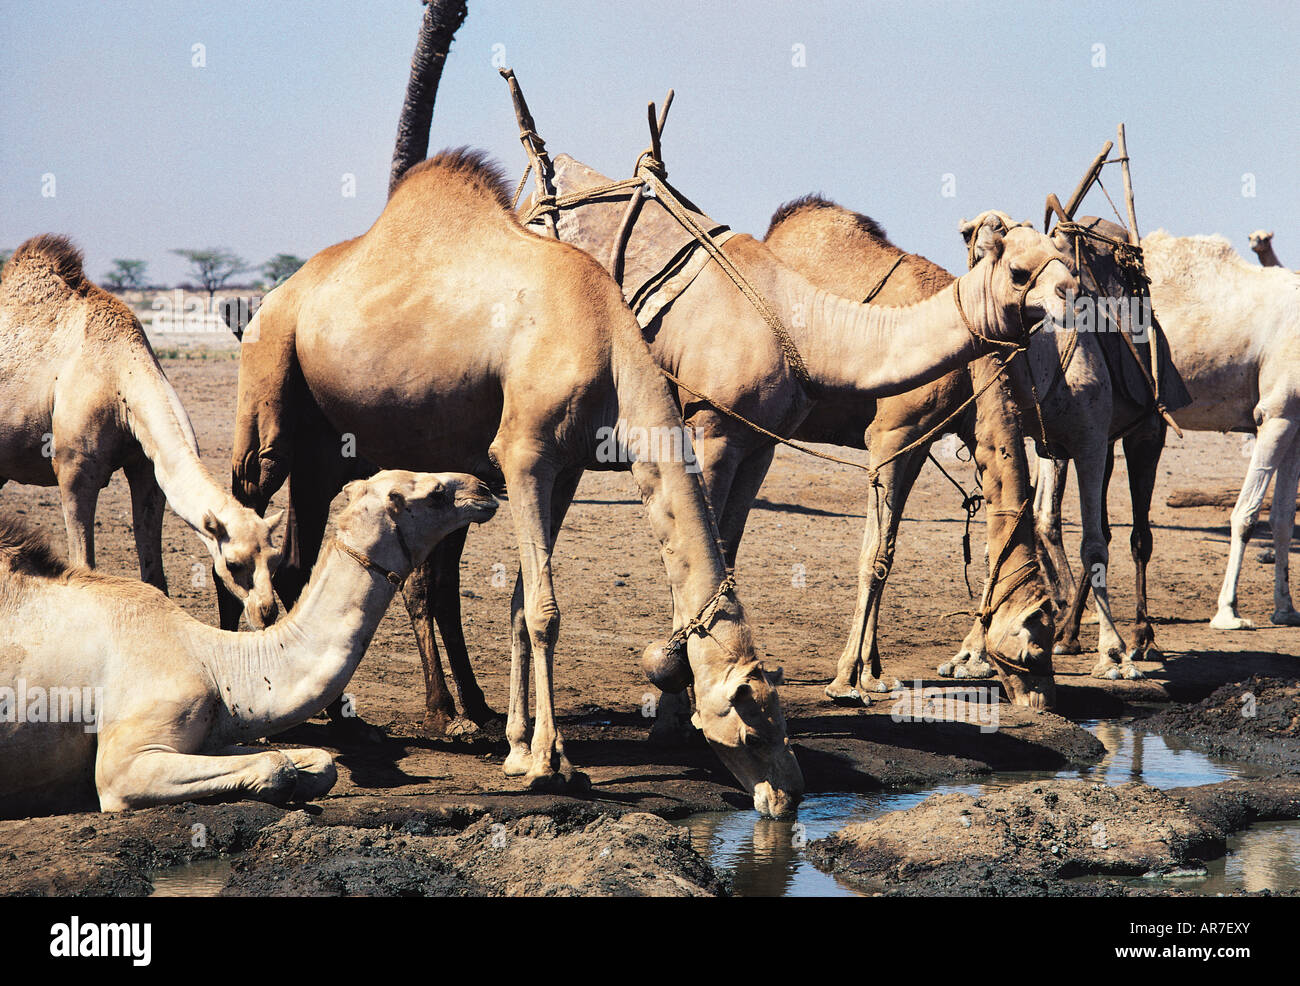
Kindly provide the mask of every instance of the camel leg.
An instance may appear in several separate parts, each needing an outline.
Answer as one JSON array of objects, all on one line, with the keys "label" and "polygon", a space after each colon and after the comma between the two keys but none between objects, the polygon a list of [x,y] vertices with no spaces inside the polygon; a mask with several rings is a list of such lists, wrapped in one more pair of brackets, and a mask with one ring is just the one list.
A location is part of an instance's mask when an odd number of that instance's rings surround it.
[{"label": "camel leg", "polygon": [[447,687],[431,617],[438,591],[439,566],[454,565],[458,568],[464,542],[462,538],[453,555],[438,555],[443,545],[437,546],[427,559],[413,570],[404,582],[402,593],[421,659],[425,688],[425,714],[421,729],[426,736],[462,736],[477,732],[477,726],[473,721],[458,715],[450,692]]},{"label": "camel leg", "polygon": [[[719,519],[719,533],[723,544],[726,566],[734,571],[740,542],[743,537],[749,514],[768,472],[774,457],[775,445],[767,445],[753,452],[741,461],[731,478],[725,504]],[[708,486],[706,476],[706,489],[713,489]]]},{"label": "camel leg", "polygon": [[[837,701],[866,702],[869,691],[887,691],[879,679],[882,670],[877,638],[879,608],[885,585],[892,568],[898,530],[905,503],[926,459],[929,449],[926,445],[894,459],[880,469],[876,482],[870,486],[870,501],[859,559],[859,588],[856,606],[845,645],[837,664],[835,679],[824,688],[826,696]],[[881,456],[886,458],[891,452],[882,443]],[[863,678],[863,671],[868,669],[873,682]]]},{"label": "camel leg", "polygon": [[1073,596],[1076,583],[1063,540],[1061,519],[1069,460],[1040,459],[1034,501],[1035,530],[1040,550],[1040,563],[1058,608],[1063,608]]},{"label": "camel leg", "polygon": [[167,594],[168,588],[163,565],[162,542],[162,530],[166,499],[156,479],[152,463],[147,459],[141,458],[127,463],[124,468],[132,499],[133,531],[142,580]]},{"label": "camel leg", "polygon": [[1109,530],[1105,501],[1108,460],[1112,462],[1112,443],[1103,439],[1082,453],[1075,456],[1083,527],[1081,554],[1082,574],[1071,615],[1081,612],[1084,595],[1090,587],[1095,600],[1099,620],[1098,662],[1091,672],[1094,677],[1110,679],[1134,679],[1142,677],[1142,673],[1131,662],[1128,651],[1112,617],[1108,594]]},{"label": "camel leg", "polygon": [[94,520],[99,493],[108,477],[99,475],[87,460],[77,457],[55,456],[55,468],[69,544],[69,563],[73,566],[95,568]]},{"label": "camel leg", "polygon": [[1289,449],[1279,465],[1274,485],[1274,496],[1270,512],[1270,520],[1274,535],[1275,577],[1274,611],[1271,620],[1274,625],[1300,626],[1300,615],[1294,607],[1289,586],[1289,557],[1294,529],[1297,487],[1300,483],[1300,429],[1298,429]]},{"label": "camel leg", "polygon": [[1154,633],[1149,620],[1147,594],[1147,568],[1153,551],[1153,540],[1150,522],[1150,511],[1160,459],[1168,427],[1162,418],[1153,415],[1149,422],[1123,438],[1128,474],[1133,522],[1130,544],[1135,568],[1136,614],[1133,647],[1129,657],[1133,660],[1162,661],[1162,655],[1156,647]]},{"label": "camel leg", "polygon": [[226,801],[248,799],[280,804],[317,798],[332,788],[337,776],[332,759],[326,751],[307,749],[285,751],[234,746],[210,755],[183,753],[161,745],[142,749],[140,743],[125,733],[106,742],[101,741],[96,760],[96,783],[102,811],[117,811],[214,798]]},{"label": "camel leg", "polygon": [[466,718],[479,727],[500,723],[502,717],[489,706],[473,672],[464,635],[461,610],[460,559],[469,530],[466,526],[453,532],[435,548],[434,556],[440,563],[435,570],[436,578],[431,602],[434,608],[434,616],[445,647],[455,689]]},{"label": "camel leg", "polygon": [[1252,457],[1231,518],[1232,537],[1227,568],[1218,601],[1218,610],[1210,625],[1220,630],[1254,629],[1253,622],[1239,616],[1237,609],[1237,589],[1244,553],[1270,482],[1282,461],[1289,446],[1294,443],[1298,422],[1282,417],[1269,417],[1259,425]]},{"label": "camel leg", "polygon": [[[522,732],[519,719],[520,694],[526,678],[526,667],[531,657],[536,693],[536,711],[525,776],[533,789],[586,788],[590,780],[569,763],[556,721],[554,705],[554,650],[559,637],[560,615],[554,592],[551,567],[555,537],[579,481],[582,470],[570,470],[558,476],[542,456],[520,456],[504,451],[498,455],[505,478],[520,551],[520,570],[512,605],[512,626],[516,639],[512,648],[511,706],[506,735],[512,747],[505,768],[508,775],[517,775],[521,756]],[[522,672],[516,675],[516,659]]]}]

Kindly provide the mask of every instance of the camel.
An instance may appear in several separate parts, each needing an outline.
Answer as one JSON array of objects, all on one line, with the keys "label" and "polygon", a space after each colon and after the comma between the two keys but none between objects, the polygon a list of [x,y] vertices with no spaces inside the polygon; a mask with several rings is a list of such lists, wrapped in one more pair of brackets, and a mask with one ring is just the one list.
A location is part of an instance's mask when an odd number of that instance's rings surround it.
[{"label": "camel", "polygon": [[[1063,298],[1076,284],[1061,255],[1046,237],[1025,229],[996,242],[992,262],[922,304],[898,310],[863,304],[830,294],[780,262],[763,244],[747,236],[730,235],[724,249],[774,308],[806,366],[812,388],[800,384],[788,357],[763,318],[716,264],[683,265],[673,259],[686,236],[676,222],[649,199],[627,242],[627,296],[667,265],[685,285],[648,323],[651,350],[662,368],[693,390],[677,389],[691,429],[696,457],[722,536],[728,569],[733,567],[748,513],[773,457],[774,441],[718,411],[694,392],[705,394],[772,432],[790,434],[820,401],[840,399],[855,407],[868,406],[874,397],[903,392],[968,362],[988,349],[978,336],[1006,340],[1020,332],[1024,321],[1041,318],[1045,310],[1064,311]],[[560,238],[600,258],[608,258],[626,207],[627,192],[563,209],[556,222]],[[1051,673],[1021,651],[1008,655],[1008,666],[1031,669],[1007,677],[1009,695],[1019,704],[1043,706]],[[608,179],[565,154],[555,158],[555,188],[563,195],[606,184]],[[456,653],[460,641],[458,599],[450,591],[436,616],[457,680],[469,664],[467,655]],[[430,560],[444,581],[454,578],[457,560],[443,552]],[[654,733],[671,735],[671,718],[662,704]],[[955,302],[959,289],[965,313],[976,313],[977,326],[968,328]],[[697,213],[704,228],[720,229],[710,218]],[[1001,636],[1010,645],[1021,638],[1017,631]],[[426,682],[439,680],[439,673],[426,670]]]},{"label": "camel", "polygon": [[[1090,573],[1108,561],[1102,483],[1112,436],[1124,431],[1135,509],[1133,552],[1139,568],[1139,587],[1151,549],[1148,509],[1164,434],[1162,420],[1115,388],[1097,334],[1080,333],[1068,360],[1069,338],[1065,333],[1036,334],[1030,343],[1027,369],[1012,370],[1015,394],[1030,422],[1026,429],[1040,446],[1044,439],[1032,398],[1035,389],[1041,398],[1046,443],[1081,460],[1080,489],[1085,508],[1084,566]],[[899,251],[872,220],[811,195],[780,208],[775,215],[766,240],[775,252],[825,286],[858,293],[872,290],[889,271],[879,295],[901,303],[930,296],[950,281],[952,276],[926,259]],[[880,599],[892,560],[893,546],[906,498],[930,448],[928,442],[882,470],[884,516],[869,510],[859,574],[859,598],[849,637],[827,695],[847,700],[870,690],[882,690],[876,631]],[[972,393],[969,375],[956,374],[916,393],[879,403],[866,438],[874,461],[883,461],[919,439],[959,407]],[[1100,605],[1104,613],[1095,676],[1139,678],[1134,659],[1155,659],[1154,636],[1146,616],[1145,593],[1140,590],[1134,649],[1128,649],[1113,622],[1103,585]],[[984,628],[977,622],[955,658],[940,667],[940,674],[980,678],[994,673],[986,658]],[[983,255],[985,236],[991,241],[1027,224],[1015,223],[1002,213],[987,212],[961,228],[975,259]],[[1036,508],[1035,521],[1048,546],[1042,561],[1055,586],[1072,575],[1057,531],[1054,540]],[[1077,631],[1058,645],[1058,651],[1078,651]],[[826,437],[847,443],[849,420],[843,429]],[[871,679],[863,680],[863,668],[871,668]]]},{"label": "camel", "polygon": [[1257,256],[1262,266],[1267,267],[1283,267],[1274,250],[1272,244],[1273,232],[1260,229],[1251,233],[1249,237],[1250,248]]},{"label": "camel", "polygon": [[118,468],[124,471],[131,490],[134,533],[142,580],[167,592],[160,542],[165,502],[199,535],[212,558],[215,571],[256,628],[270,624],[277,610],[270,577],[278,557],[270,538],[282,515],[261,518],[219,487],[202,466],[193,428],[179,397],[163,373],[138,320],[126,304],[85,277],[81,252],[65,237],[47,234],[32,238],[17,249],[4,268],[0,294],[0,454],[0,481],[59,487],[73,566],[95,567],[94,520],[99,492]]},{"label": "camel", "polygon": [[[522,562],[512,599],[512,665],[505,772],[537,787],[582,786],[587,779],[570,764],[554,717],[553,670],[560,619],[551,577],[553,543],[585,469],[631,470],[661,551],[671,589],[675,632],[668,646],[651,644],[643,663],[652,681],[681,689],[693,682],[699,729],[763,815],[792,813],[804,785],[786,733],[774,671],[763,668],[723,556],[702,486],[682,451],[683,421],[616,286],[590,256],[521,228],[501,173],[480,155],[463,149],[440,154],[408,171],[375,224],[362,236],[326,249],[267,297],[251,322],[242,347],[233,468],[235,491],[246,502],[262,508],[287,477],[299,559],[310,559],[324,527],[321,519],[342,473],[356,466],[339,455],[314,455],[320,436],[348,432],[367,461],[384,466],[441,462],[508,488]],[[536,719],[528,742],[528,678],[530,662],[536,679]],[[669,438],[667,453],[637,439],[651,434]]]},{"label": "camel", "polygon": [[43,539],[11,522],[0,522],[0,804],[15,817],[72,809],[94,792],[101,810],[109,812],[208,798],[306,802],[327,793],[337,777],[331,756],[321,749],[256,749],[241,744],[277,734],[306,720],[345,689],[402,579],[448,532],[492,517],[497,504],[484,485],[470,475],[388,471],[349,486],[331,550],[317,566],[306,590],[288,616],[267,629],[244,634],[219,630],[194,619],[154,587],[68,565],[55,556]]},{"label": "camel", "polygon": [[1286,269],[1263,269],[1246,263],[1221,236],[1174,237],[1161,230],[1142,238],[1142,247],[1151,284],[1152,303],[1194,400],[1179,415],[1180,426],[1189,430],[1254,432],[1255,440],[1244,482],[1231,518],[1232,538],[1224,581],[1211,627],[1224,630],[1251,629],[1255,624],[1238,614],[1237,587],[1244,553],[1270,482],[1277,475],[1270,516],[1274,539],[1275,570],[1273,624],[1300,626],[1300,614],[1294,608],[1289,586],[1288,565],[1295,518],[1295,494],[1300,475],[1300,276]]}]

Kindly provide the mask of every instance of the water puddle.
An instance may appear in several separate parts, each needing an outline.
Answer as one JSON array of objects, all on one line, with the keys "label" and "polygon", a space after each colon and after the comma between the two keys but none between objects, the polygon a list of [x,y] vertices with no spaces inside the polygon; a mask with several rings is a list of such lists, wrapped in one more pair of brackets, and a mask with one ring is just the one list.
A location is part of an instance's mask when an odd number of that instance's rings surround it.
[{"label": "water puddle", "polygon": [[[733,892],[741,896],[852,896],[857,892],[815,868],[805,857],[801,847],[849,824],[911,807],[936,794],[964,793],[973,795],[1033,780],[1086,779],[1113,786],[1137,779],[1160,789],[1207,784],[1237,778],[1270,775],[1274,769],[1215,757],[1180,745],[1176,739],[1143,731],[1127,720],[1081,721],[1106,746],[1106,756],[1098,765],[1055,771],[1012,771],[996,773],[973,783],[944,784],[913,792],[892,791],[812,795],[800,805],[797,820],[761,819],[753,811],[699,813],[678,822],[690,832],[693,844],[713,865],[732,874]],[[1207,875],[1177,881],[1179,888],[1210,894],[1300,886],[1300,821],[1260,823],[1229,838],[1229,855],[1207,865]]]},{"label": "water puddle", "polygon": [[151,897],[216,897],[224,887],[232,870],[232,861],[228,856],[186,863],[156,871],[148,876],[153,886]]}]

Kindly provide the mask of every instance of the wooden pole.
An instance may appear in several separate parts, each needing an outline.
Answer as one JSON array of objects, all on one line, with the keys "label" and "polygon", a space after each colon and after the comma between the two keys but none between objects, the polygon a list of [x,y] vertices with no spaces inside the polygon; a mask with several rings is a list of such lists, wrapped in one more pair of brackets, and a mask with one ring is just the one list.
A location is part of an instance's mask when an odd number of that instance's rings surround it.
[{"label": "wooden pole", "polygon": [[[511,95],[521,139],[533,169],[538,190],[544,196],[554,196],[555,192],[553,181],[554,169],[542,139],[536,130],[536,126],[514,72],[508,68],[500,68],[499,73],[507,83]],[[552,238],[558,238],[554,214],[547,212],[542,217],[548,233]]]},{"label": "wooden pole", "polygon": [[1076,212],[1101,169],[1109,153],[1113,146],[1113,142],[1107,141],[1101,152],[1094,159],[1063,210],[1069,220],[1073,220]]},{"label": "wooden pole", "polygon": [[1128,220],[1128,234],[1130,244],[1137,247],[1140,243],[1140,236],[1137,225],[1128,151],[1126,144],[1125,126],[1121,122],[1118,126],[1118,148],[1121,165]]}]

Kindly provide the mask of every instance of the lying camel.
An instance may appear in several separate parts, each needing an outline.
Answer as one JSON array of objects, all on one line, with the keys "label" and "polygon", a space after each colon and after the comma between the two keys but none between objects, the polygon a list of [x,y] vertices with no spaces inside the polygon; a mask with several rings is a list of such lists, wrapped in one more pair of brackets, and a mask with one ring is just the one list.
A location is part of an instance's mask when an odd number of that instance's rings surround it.
[{"label": "lying camel", "polygon": [[[682,453],[683,421],[614,282],[583,252],[523,230],[510,207],[510,190],[500,173],[475,152],[444,152],[409,171],[368,233],[323,251],[268,296],[244,334],[233,458],[234,490],[248,503],[263,507],[288,476],[301,562],[309,564],[329,500],[356,460],[320,453],[322,435],[348,433],[365,459],[383,466],[444,463],[508,487],[522,565],[512,600],[512,666],[505,771],[541,786],[586,781],[570,764],[555,720],[552,670],[560,620],[551,574],[554,541],[584,469],[632,470],[667,569],[674,609],[674,647],[649,647],[647,668],[653,680],[681,688],[693,680],[700,728],[726,766],[752,794],[758,812],[777,816],[792,811],[803,789],[802,776],[790,748],[776,687],[762,666],[726,567],[702,485]],[[527,741],[529,662],[536,676],[536,716],[531,745]],[[658,454],[636,438],[659,435],[670,445]]]},{"label": "lying camel", "polygon": [[10,522],[0,523],[0,806],[9,817],[74,810],[97,795],[101,811],[114,811],[209,798],[276,802],[311,800],[329,791],[337,776],[331,756],[323,750],[252,748],[238,745],[289,729],[312,716],[346,687],[402,579],[450,531],[491,518],[497,505],[486,488],[472,476],[389,471],[348,486],[333,545],[290,614],[270,628],[246,634],[221,631],[193,619],[154,587],[69,566],[54,555],[42,538]]},{"label": "lying camel", "polygon": [[270,573],[278,559],[270,538],[281,514],[263,519],[216,485],[202,466],[192,425],[174,389],[163,373],[138,320],[121,300],[93,284],[84,274],[81,253],[64,236],[42,235],[23,243],[5,265],[0,288],[0,480],[59,488],[73,566],[95,567],[94,520],[99,492],[118,468],[123,469],[131,490],[134,533],[142,580],[166,592],[161,543],[164,503],[168,504],[202,539],[223,584],[240,599],[251,624],[264,627],[276,613]]}]

